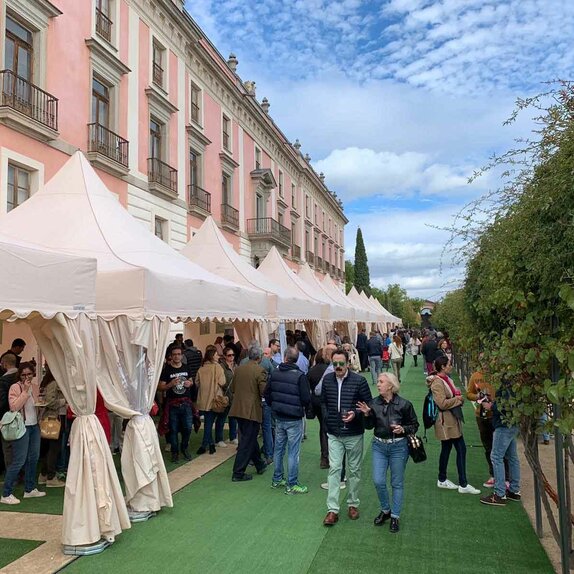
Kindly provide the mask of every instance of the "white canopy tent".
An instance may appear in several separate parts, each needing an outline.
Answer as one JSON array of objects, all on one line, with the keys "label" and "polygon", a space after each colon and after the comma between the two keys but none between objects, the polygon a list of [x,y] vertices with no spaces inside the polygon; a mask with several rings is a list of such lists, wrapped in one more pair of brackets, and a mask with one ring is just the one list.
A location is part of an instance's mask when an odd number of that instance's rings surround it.
[{"label": "white canopy tent", "polygon": [[246,319],[261,320],[265,314],[265,294],[237,286],[210,273],[191,262],[155,236],[127,212],[103,183],[83,155],[77,151],[47,185],[18,208],[0,219],[0,232],[11,238],[21,238],[56,251],[91,256],[97,258],[96,305],[98,320],[60,318],[31,322],[34,334],[76,417],[70,438],[71,456],[64,502],[63,543],[69,546],[92,544],[102,538],[110,540],[129,525],[127,509],[103,431],[94,415],[96,388],[101,392],[108,407],[129,420],[125,433],[122,469],[129,507],[135,512],[151,512],[172,504],[171,494],[154,424],[149,415],[162,366],[163,354],[169,334],[169,319],[176,320],[213,318],[223,320]]},{"label": "white canopy tent", "polygon": [[361,316],[361,310],[357,309],[353,304],[346,296],[337,286],[330,275],[326,274],[321,283],[323,289],[340,305],[352,309],[356,321],[348,323],[348,330],[351,341],[354,345],[356,343],[358,331],[357,326],[357,320],[360,320]]},{"label": "white canopy tent", "polygon": [[395,325],[399,325],[402,324],[402,319],[399,318],[390,313],[378,300],[371,295],[370,300],[374,306],[382,311],[387,323],[388,323],[388,327]]},{"label": "white canopy tent", "polygon": [[296,272],[289,267],[276,248],[272,247],[267,255],[260,265],[258,270],[267,277],[281,284],[289,291],[298,297],[312,301],[320,305],[321,311],[321,321],[316,321],[303,320],[307,334],[314,346],[318,348],[324,344],[324,340],[328,329],[327,322],[331,316],[334,303],[311,285],[303,280]]},{"label": "white canopy tent", "polygon": [[[354,285],[347,295],[348,299],[353,302],[356,308],[360,310],[362,314],[360,321],[367,323],[375,323],[377,320],[377,313],[368,306],[366,304],[355,287]],[[370,326],[367,326],[367,330],[370,330]]]},{"label": "white canopy tent", "polygon": [[17,239],[6,237],[0,234],[0,267],[3,271],[6,279],[0,284],[0,319],[18,318],[22,319],[34,314],[38,314],[45,318],[52,318],[59,312],[71,317],[77,317],[80,312],[95,312],[97,262],[94,258],[80,257],[46,250]]}]

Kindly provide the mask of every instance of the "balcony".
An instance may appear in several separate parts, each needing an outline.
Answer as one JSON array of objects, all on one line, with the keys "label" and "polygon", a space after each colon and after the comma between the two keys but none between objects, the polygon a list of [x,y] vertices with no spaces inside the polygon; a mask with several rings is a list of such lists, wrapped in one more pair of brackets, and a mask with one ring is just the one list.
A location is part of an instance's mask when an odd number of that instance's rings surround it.
[{"label": "balcony", "polygon": [[286,255],[291,246],[291,230],[274,219],[270,217],[264,217],[247,220],[247,233],[251,241],[253,254],[262,259],[266,256],[270,249],[274,246],[278,248],[282,255]]},{"label": "balcony", "polygon": [[190,184],[188,187],[188,204],[189,212],[205,218],[211,213],[211,194],[195,184]]},{"label": "balcony", "polygon": [[111,34],[112,22],[107,15],[103,13],[100,9],[96,8],[96,33],[101,37],[107,41],[111,43]]},{"label": "balcony", "polygon": [[238,231],[239,227],[239,211],[230,205],[225,203],[221,203],[221,223],[223,227],[233,232]]},{"label": "balcony", "polygon": [[322,258],[318,256],[316,256],[315,259],[315,269],[322,272],[324,268],[324,262]]},{"label": "balcony", "polygon": [[10,70],[1,70],[0,75],[0,122],[14,129],[39,140],[46,141],[57,139],[58,135],[58,99],[23,78],[18,76]]},{"label": "balcony", "polygon": [[177,170],[166,163],[157,158],[148,158],[148,179],[150,192],[166,196],[171,199],[177,199],[178,182]]},{"label": "balcony", "polygon": [[129,142],[105,127],[97,123],[90,123],[88,126],[88,142],[87,157],[92,163],[105,170],[117,175],[126,175],[129,171]]},{"label": "balcony", "polygon": [[306,261],[310,266],[314,266],[315,262],[314,254],[310,251],[307,250],[305,253],[305,257]]},{"label": "balcony", "polygon": [[301,258],[301,247],[295,244],[292,244],[291,249],[291,255],[292,259],[299,261]]}]

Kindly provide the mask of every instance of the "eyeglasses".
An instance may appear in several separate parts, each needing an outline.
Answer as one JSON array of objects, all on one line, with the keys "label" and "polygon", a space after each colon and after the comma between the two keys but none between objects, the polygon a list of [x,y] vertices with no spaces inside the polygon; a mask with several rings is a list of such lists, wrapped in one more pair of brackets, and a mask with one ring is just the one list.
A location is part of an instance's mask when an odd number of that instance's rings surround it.
[{"label": "eyeglasses", "polygon": [[236,355],[233,353],[230,353],[226,354],[226,357],[233,357]]},{"label": "eyeglasses", "polygon": [[332,363],[334,367],[340,366],[342,367],[346,365],[347,363],[344,361],[333,361]]}]

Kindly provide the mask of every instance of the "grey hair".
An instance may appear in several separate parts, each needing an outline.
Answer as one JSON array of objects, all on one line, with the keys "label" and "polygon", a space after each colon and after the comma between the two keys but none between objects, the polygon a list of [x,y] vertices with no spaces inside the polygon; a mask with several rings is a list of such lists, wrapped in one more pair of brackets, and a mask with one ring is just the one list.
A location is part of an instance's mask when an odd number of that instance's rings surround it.
[{"label": "grey hair", "polygon": [[285,352],[284,357],[286,363],[290,363],[292,364],[296,363],[299,357],[299,350],[296,348],[292,346],[288,346]]},{"label": "grey hair", "polygon": [[400,383],[396,375],[386,372],[385,373],[381,373],[379,376],[379,380],[383,378],[386,378],[388,382],[390,382],[393,388],[392,387],[393,394],[398,394],[400,390]]},{"label": "grey hair", "polygon": [[253,360],[253,361],[262,359],[263,353],[261,346],[258,344],[253,344],[248,347],[248,356],[249,360]]}]

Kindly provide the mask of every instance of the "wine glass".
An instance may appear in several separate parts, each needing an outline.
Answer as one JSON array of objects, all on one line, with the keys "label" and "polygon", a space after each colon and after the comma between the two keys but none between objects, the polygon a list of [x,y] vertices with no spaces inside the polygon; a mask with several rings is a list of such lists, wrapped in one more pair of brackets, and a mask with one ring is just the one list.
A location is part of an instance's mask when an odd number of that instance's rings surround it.
[{"label": "wine glass", "polygon": [[341,409],[340,411],[340,415],[343,422],[343,426],[342,429],[344,430],[348,430],[348,428],[344,419],[349,415],[349,410],[347,409]]},{"label": "wine glass", "polygon": [[394,429],[396,427],[401,425],[401,419],[399,418],[391,418],[390,423],[391,432],[392,436],[395,436]]}]

